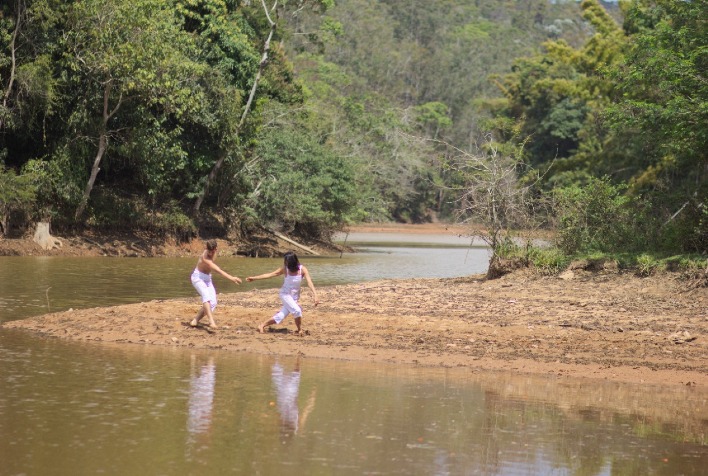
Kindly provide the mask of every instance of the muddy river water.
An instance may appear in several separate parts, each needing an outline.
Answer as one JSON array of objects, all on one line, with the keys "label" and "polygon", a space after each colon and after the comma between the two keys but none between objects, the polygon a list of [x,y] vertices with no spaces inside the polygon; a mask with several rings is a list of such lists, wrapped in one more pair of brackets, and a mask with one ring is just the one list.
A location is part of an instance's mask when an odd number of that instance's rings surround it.
[{"label": "muddy river water", "polygon": [[[0,328],[0,475],[153,474],[504,474],[706,474],[708,463],[708,422],[694,418],[696,408],[708,406],[708,395],[701,389],[622,384],[563,378],[360,363],[151,346],[96,344],[55,340]],[[0,257],[0,321],[24,318],[50,311],[192,295],[188,278],[195,259],[67,258]],[[302,256],[318,286],[392,278],[461,276],[486,270],[487,250],[460,237],[360,235],[346,237],[362,251],[353,255],[311,258]],[[230,272],[242,276],[270,271],[280,264],[280,260],[235,258],[222,254],[217,262]],[[220,292],[237,291],[226,283],[217,281]],[[257,283],[265,287],[277,287],[275,280]]]}]

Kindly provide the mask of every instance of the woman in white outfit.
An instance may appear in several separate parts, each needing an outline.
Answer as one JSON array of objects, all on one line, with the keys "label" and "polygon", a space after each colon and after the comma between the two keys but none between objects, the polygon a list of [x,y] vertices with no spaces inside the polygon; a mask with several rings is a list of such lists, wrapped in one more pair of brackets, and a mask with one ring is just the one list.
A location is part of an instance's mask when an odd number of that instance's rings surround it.
[{"label": "woman in white outfit", "polygon": [[218,266],[214,262],[217,251],[217,244],[215,240],[210,240],[206,242],[206,248],[200,257],[191,277],[192,284],[202,298],[202,306],[196,316],[190,323],[191,327],[196,327],[202,317],[207,316],[210,328],[216,328],[216,324],[213,317],[213,312],[217,304],[216,291],[213,284],[211,272],[214,271],[237,284],[243,282],[240,278],[232,276],[224,271]]},{"label": "woman in white outfit", "polygon": [[284,255],[284,265],[273,272],[246,278],[249,283],[255,280],[266,279],[281,275],[284,275],[284,282],[279,292],[283,306],[280,311],[271,318],[259,325],[259,333],[265,333],[265,327],[275,324],[280,324],[288,314],[292,314],[297,328],[297,332],[301,334],[301,329],[302,309],[298,303],[302,281],[304,277],[307,284],[313,294],[315,307],[319,304],[316,291],[307,268],[299,263],[297,255],[294,252],[290,251]]}]

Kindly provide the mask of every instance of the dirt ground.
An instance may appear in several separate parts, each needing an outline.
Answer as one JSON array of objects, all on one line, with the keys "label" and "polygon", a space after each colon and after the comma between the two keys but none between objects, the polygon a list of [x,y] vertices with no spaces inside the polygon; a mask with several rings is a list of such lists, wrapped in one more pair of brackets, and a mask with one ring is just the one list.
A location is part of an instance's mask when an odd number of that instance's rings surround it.
[{"label": "dirt ground", "polygon": [[[105,308],[74,310],[3,323],[3,327],[29,330],[45,336],[81,340],[212,349],[428,366],[460,367],[591,378],[638,383],[687,385],[708,389],[708,288],[689,288],[674,272],[642,279],[612,268],[593,272],[576,269],[553,278],[521,270],[492,281],[480,276],[452,279],[412,279],[318,288],[321,304],[314,308],[308,291],[302,293],[304,336],[295,335],[292,318],[260,335],[257,327],[281,306],[275,290],[254,290],[246,293],[220,294],[216,313],[217,329],[188,326],[199,306],[197,298],[156,301]],[[204,248],[201,239],[190,243],[160,242],[133,235],[60,237],[61,247],[45,251],[30,238],[0,240],[0,255],[121,256],[195,256]],[[371,232],[464,234],[463,227],[441,224],[358,226],[350,231]],[[264,235],[247,243],[228,243],[228,247],[246,255],[275,255],[293,245]],[[309,243],[317,251],[328,252],[328,246]]]},{"label": "dirt ground", "polygon": [[259,335],[257,325],[270,317],[280,306],[276,290],[255,290],[243,293],[221,294],[215,315],[218,328],[188,326],[199,306],[197,298],[154,301],[114,307],[74,310],[5,323],[2,327],[32,331],[44,336],[81,340],[212,349],[321,358],[491,370],[510,370],[525,373],[588,378],[637,383],[695,386],[708,389],[708,288],[688,289],[672,275],[640,278],[613,270],[590,273],[575,269],[557,277],[543,277],[522,270],[495,280],[485,280],[481,275],[466,278],[393,280],[318,288],[321,304],[315,308],[309,291],[303,289],[304,335],[297,335],[291,318]]},{"label": "dirt ground", "polygon": [[[31,234],[18,238],[0,238],[0,256],[62,256],[87,257],[102,256],[125,257],[184,257],[198,255],[204,248],[204,240],[199,238],[186,242],[132,233],[116,233],[101,235],[86,230],[80,234],[69,236],[51,233],[57,239],[59,244],[51,249],[43,249],[39,244],[35,243]],[[278,256],[286,251],[294,249],[302,254],[308,253],[279,238],[264,231],[250,236],[245,241],[229,241],[222,239],[217,239],[220,248],[232,250],[238,255],[267,257]],[[411,224],[377,224],[359,225],[352,227],[347,231],[370,233],[436,234],[464,235],[469,233],[469,229],[463,226],[443,223]],[[333,243],[319,242],[301,243],[321,254],[339,254],[343,248]]]},{"label": "dirt ground", "polygon": [[[62,256],[85,257],[103,256],[118,257],[177,257],[196,256],[204,250],[204,239],[198,238],[183,242],[144,234],[126,233],[97,234],[90,231],[86,231],[76,235],[66,236],[59,234],[52,234],[58,244],[50,249],[44,249],[29,235],[18,238],[0,238],[0,256]],[[248,240],[236,241],[228,241],[224,239],[216,239],[221,249],[228,249],[239,255],[267,257],[280,256],[285,251],[299,248],[265,231],[250,235]],[[320,253],[340,253],[340,247],[331,243],[316,242],[305,244],[309,248]]]}]

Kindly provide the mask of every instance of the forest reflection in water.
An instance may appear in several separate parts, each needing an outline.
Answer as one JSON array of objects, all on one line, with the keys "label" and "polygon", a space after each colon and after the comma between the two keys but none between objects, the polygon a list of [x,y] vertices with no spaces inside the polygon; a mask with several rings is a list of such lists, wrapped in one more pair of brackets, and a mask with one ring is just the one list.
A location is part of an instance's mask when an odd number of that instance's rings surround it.
[{"label": "forest reflection in water", "polygon": [[506,373],[475,372],[468,369],[437,369],[363,363],[135,346],[97,345],[57,341],[32,341],[22,333],[0,331],[0,381],[5,382],[0,398],[0,455],[9,474],[94,474],[223,473],[280,474],[291,469],[303,474],[469,474],[544,474],[552,471],[562,474],[702,474],[708,463],[706,393],[691,387],[654,387]]}]

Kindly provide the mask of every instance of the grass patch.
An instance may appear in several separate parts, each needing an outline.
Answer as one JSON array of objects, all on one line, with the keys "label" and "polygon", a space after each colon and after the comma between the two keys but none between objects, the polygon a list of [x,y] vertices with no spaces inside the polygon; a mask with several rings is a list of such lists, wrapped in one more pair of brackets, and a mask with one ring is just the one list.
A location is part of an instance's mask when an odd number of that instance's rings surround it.
[{"label": "grass patch", "polygon": [[532,267],[542,275],[557,275],[572,266],[589,271],[598,271],[614,269],[633,273],[640,277],[647,277],[663,272],[671,272],[680,273],[680,278],[688,280],[694,283],[696,287],[708,287],[708,259],[704,256],[698,254],[680,255],[668,255],[646,251],[633,253],[628,252],[620,253],[612,253],[595,251],[584,253],[567,254],[559,247],[542,248],[530,246],[519,246],[510,242],[505,242],[499,249],[497,253],[499,257],[511,261],[522,262],[527,266]]}]

